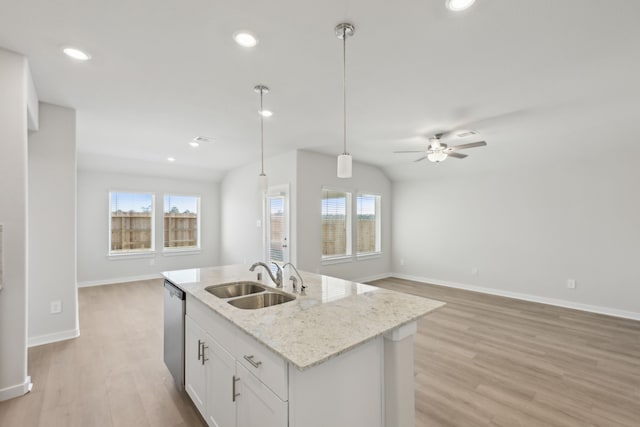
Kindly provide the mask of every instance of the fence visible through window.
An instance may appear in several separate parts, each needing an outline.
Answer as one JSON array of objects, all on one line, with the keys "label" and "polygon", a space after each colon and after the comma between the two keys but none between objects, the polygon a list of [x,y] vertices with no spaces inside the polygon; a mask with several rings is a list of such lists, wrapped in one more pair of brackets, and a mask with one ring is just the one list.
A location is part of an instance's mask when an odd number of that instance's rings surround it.
[{"label": "fence visible through window", "polygon": [[110,252],[129,252],[148,251],[153,250],[154,235],[153,234],[153,216],[154,198],[153,194],[147,193],[135,193],[113,192],[110,195],[111,214],[110,217]]},{"label": "fence visible through window", "polygon": [[193,196],[164,195],[164,248],[199,248],[199,197]]}]

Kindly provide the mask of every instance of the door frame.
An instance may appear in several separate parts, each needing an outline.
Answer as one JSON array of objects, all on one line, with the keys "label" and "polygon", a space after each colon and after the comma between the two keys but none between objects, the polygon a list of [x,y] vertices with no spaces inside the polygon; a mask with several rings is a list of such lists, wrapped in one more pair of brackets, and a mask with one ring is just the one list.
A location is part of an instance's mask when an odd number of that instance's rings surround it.
[{"label": "door frame", "polygon": [[285,217],[284,231],[285,237],[287,241],[286,256],[283,254],[284,263],[291,261],[291,250],[292,246],[290,224],[291,224],[290,213],[290,184],[282,184],[280,185],[270,186],[264,194],[263,201],[263,231],[263,255],[266,262],[270,262],[270,213],[269,198],[272,196],[284,196],[284,219]]}]

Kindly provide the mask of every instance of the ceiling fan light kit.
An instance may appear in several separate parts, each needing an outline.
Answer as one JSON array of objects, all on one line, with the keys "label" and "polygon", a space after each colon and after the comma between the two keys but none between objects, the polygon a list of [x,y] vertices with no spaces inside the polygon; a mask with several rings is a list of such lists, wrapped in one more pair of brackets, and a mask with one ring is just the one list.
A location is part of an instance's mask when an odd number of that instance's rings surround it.
[{"label": "ceiling fan light kit", "polygon": [[[467,149],[477,147],[485,146],[488,144],[484,141],[480,141],[452,146],[450,146],[441,142],[441,138],[457,134],[453,132],[449,132],[445,133],[439,133],[429,138],[429,145],[426,150],[393,151],[396,153],[421,153],[426,155],[415,160],[414,162],[419,162],[425,159],[438,164],[450,157],[461,159],[467,158],[467,154],[458,153],[457,150]],[[476,135],[479,133],[475,131],[464,131],[471,135]]]},{"label": "ceiling fan light kit", "polygon": [[428,160],[432,162],[439,163],[447,159],[448,155],[443,152],[432,152],[434,153],[429,153],[427,156]]},{"label": "ceiling fan light kit", "polygon": [[338,156],[337,163],[337,174],[338,178],[352,178],[352,157],[347,150],[347,138],[346,134],[347,130],[346,90],[346,38],[354,35],[355,29],[354,25],[350,23],[341,23],[335,27],[335,33],[338,38],[342,40],[343,44],[343,110],[344,116],[343,139],[344,149],[342,154]]}]

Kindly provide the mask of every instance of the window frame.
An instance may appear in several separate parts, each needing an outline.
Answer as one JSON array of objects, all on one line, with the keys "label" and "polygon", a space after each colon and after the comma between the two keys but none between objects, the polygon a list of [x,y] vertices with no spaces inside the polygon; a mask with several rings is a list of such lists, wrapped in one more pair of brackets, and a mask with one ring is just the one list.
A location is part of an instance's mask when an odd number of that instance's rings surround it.
[{"label": "window frame", "polygon": [[[201,250],[201,206],[202,198],[200,194],[172,193],[163,193],[162,198],[162,252],[164,256],[173,255],[177,255],[191,253],[199,253]],[[165,199],[167,196],[186,197],[192,197],[197,199],[197,217],[196,221],[197,233],[196,240],[197,238],[197,246],[179,247],[165,247],[166,240],[165,239]]]},{"label": "window frame", "polygon": [[[353,207],[353,193],[348,190],[340,188],[324,186],[321,189],[320,217],[321,229],[321,248],[320,246],[322,264],[329,264],[347,262],[351,262],[353,259],[353,219],[352,215]],[[323,236],[323,209],[324,193],[325,191],[341,193],[345,194],[345,255],[324,255],[322,248]]]},{"label": "window frame", "polygon": [[[356,213],[354,217],[356,237],[355,242],[355,254],[357,258],[361,259],[379,256],[382,252],[382,195],[374,192],[357,191],[355,203],[356,205]],[[375,250],[367,252],[360,252],[357,247],[358,243],[358,236],[357,234],[359,230],[358,223],[358,198],[362,196],[375,197]]]},{"label": "window frame", "polygon": [[[155,217],[156,209],[156,196],[155,192],[149,191],[121,190],[110,190],[108,193],[108,248],[107,256],[111,258],[130,258],[155,256],[156,252],[156,241],[155,237],[156,231]],[[141,249],[128,251],[122,250],[112,250],[112,195],[118,193],[151,195],[151,241],[149,249]]]}]

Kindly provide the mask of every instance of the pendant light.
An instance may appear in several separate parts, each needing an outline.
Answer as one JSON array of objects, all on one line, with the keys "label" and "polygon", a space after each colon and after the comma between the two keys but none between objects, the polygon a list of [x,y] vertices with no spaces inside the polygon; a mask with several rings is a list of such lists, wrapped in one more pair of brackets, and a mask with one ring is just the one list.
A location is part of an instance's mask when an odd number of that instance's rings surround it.
[{"label": "pendant light", "polygon": [[261,145],[261,172],[259,176],[259,187],[262,192],[266,192],[268,188],[268,180],[267,176],[264,172],[264,125],[263,102],[263,95],[269,92],[269,88],[263,85],[257,85],[254,87],[254,91],[260,94],[260,111],[259,109],[260,117]]},{"label": "pendant light", "polygon": [[347,151],[347,140],[346,136],[347,126],[346,91],[346,38],[352,36],[355,31],[354,25],[349,23],[342,23],[335,27],[335,35],[343,41],[343,103],[344,121],[343,138],[344,146],[343,153],[338,156],[337,165],[337,174],[338,178],[352,178],[352,156]]}]

